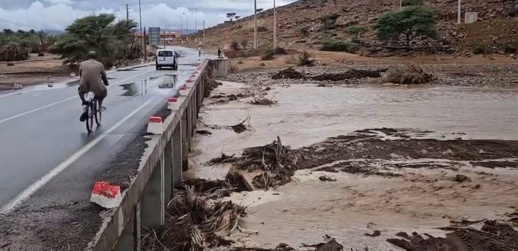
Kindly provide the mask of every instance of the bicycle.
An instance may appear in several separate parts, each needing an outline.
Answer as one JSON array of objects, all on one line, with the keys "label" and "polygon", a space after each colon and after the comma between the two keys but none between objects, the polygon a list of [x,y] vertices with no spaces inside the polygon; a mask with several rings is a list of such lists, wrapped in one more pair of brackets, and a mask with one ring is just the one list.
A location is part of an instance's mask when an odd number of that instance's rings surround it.
[{"label": "bicycle", "polygon": [[99,107],[99,102],[96,96],[91,92],[89,92],[87,97],[86,99],[87,103],[86,108],[86,112],[88,116],[86,120],[85,121],[87,130],[89,133],[92,132],[93,127],[94,123],[94,119],[97,126],[100,126],[102,121],[102,111],[103,109]]}]

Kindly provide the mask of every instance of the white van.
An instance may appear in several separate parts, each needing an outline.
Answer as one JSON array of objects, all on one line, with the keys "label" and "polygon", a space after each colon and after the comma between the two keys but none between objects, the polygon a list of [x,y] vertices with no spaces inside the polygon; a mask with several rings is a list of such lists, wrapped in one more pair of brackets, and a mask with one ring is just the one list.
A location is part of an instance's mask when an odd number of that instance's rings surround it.
[{"label": "white van", "polygon": [[168,49],[158,49],[156,53],[155,59],[156,61],[156,69],[159,70],[163,67],[170,67],[174,70],[178,70],[178,59],[177,55],[178,55],[174,50]]}]

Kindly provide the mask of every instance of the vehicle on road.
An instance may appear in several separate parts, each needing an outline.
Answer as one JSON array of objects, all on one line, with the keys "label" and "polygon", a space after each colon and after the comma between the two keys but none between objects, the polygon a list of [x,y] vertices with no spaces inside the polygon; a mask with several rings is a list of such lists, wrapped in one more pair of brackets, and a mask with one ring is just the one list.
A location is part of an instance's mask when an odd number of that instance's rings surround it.
[{"label": "vehicle on road", "polygon": [[100,127],[102,120],[102,113],[103,109],[104,108],[100,107],[99,101],[93,92],[89,92],[86,101],[87,101],[87,105],[85,107],[85,111],[88,115],[87,119],[85,121],[87,130],[89,133],[93,131],[94,121],[95,120],[96,125]]},{"label": "vehicle on road", "polygon": [[156,63],[156,70],[160,70],[164,67],[169,67],[173,69],[174,70],[178,70],[178,53],[171,49],[158,49],[156,53],[155,59]]}]

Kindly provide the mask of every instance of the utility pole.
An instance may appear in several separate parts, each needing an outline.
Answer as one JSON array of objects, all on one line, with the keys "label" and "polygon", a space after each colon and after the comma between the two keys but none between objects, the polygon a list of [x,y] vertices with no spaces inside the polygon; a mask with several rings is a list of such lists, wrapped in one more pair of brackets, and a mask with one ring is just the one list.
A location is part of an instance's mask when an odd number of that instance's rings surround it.
[{"label": "utility pole", "polygon": [[183,19],[185,15],[185,13],[182,13],[181,22],[181,34],[183,35],[184,34],[183,25]]},{"label": "utility pole", "polygon": [[254,49],[257,49],[258,45],[257,44],[257,0],[254,0]]},{"label": "utility pole", "polygon": [[277,1],[273,0],[273,6],[274,16],[273,14],[274,20],[274,25],[273,29],[274,35],[274,42],[273,40],[274,46],[273,45],[274,50],[274,54],[276,54],[277,42],[277,27],[276,10],[276,2]]},{"label": "utility pole", "polygon": [[144,54],[144,58],[146,58],[146,49],[145,38],[143,33],[142,24],[142,17],[141,4],[141,0],[139,0],[139,18],[140,34],[141,38],[142,50]]},{"label": "utility pole", "polygon": [[203,44],[206,44],[206,37],[205,24],[205,20],[203,20]]},{"label": "utility pole", "polygon": [[189,31],[189,27],[188,23],[189,13],[187,13],[186,20],[186,35]]},{"label": "utility pole", "polygon": [[126,20],[128,23],[129,19],[129,4],[126,4]]},{"label": "utility pole", "polygon": [[461,0],[458,0],[458,22],[456,23],[460,24],[461,22]]},{"label": "utility pole", "polygon": [[197,9],[195,12],[195,28],[196,34],[198,32],[197,19]]},{"label": "utility pole", "polygon": [[147,61],[147,53],[146,38],[145,39],[146,35],[145,26],[144,28],[144,33],[143,31],[144,36],[143,37],[144,45],[143,49],[144,53],[144,61]]}]

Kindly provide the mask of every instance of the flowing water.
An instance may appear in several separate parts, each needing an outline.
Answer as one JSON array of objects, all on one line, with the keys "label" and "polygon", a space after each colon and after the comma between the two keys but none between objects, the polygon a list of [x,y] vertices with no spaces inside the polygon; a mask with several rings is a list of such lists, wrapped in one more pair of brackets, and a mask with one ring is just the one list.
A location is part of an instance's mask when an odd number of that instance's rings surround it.
[{"label": "flowing water", "polygon": [[[273,86],[267,97],[279,102],[272,106],[254,106],[241,99],[225,104],[210,104],[212,100],[206,100],[200,119],[207,125],[231,126],[238,123],[250,116],[250,130],[237,135],[231,130],[211,130],[211,135],[196,137],[191,158],[193,167],[187,175],[205,178],[222,178],[226,172],[226,167],[211,167],[204,165],[207,161],[224,153],[228,154],[239,153],[243,148],[271,143],[278,135],[284,144],[295,148],[319,142],[328,137],[347,134],[359,129],[384,127],[393,128],[410,128],[435,131],[445,137],[469,139],[518,139],[518,89],[494,89],[447,87],[349,86],[317,87],[313,85],[299,85],[283,86]],[[334,174],[338,182],[320,182],[317,173],[298,171],[296,181],[274,190],[265,192],[257,191],[246,194],[235,194],[232,198],[249,206],[250,215],[246,218],[246,228],[258,230],[259,234],[250,236],[250,240],[259,245],[271,247],[283,242],[298,248],[302,242],[310,244],[321,242],[323,235],[328,234],[340,241],[344,240],[347,246],[361,249],[367,244],[370,250],[398,250],[385,241],[399,231],[414,231],[440,235],[444,233],[434,228],[447,226],[450,219],[467,215],[473,218],[491,218],[496,214],[503,214],[508,208],[508,204],[517,203],[510,190],[494,180],[487,178],[487,190],[470,198],[471,190],[456,191],[469,197],[466,202],[458,202],[458,194],[441,194],[445,198],[430,195],[415,184],[404,181],[398,182],[380,177],[363,177],[347,174]],[[213,93],[235,94],[242,92],[246,85],[224,81]],[[517,185],[515,171],[503,169],[490,171],[507,178],[505,182],[512,187]],[[396,194],[396,203],[383,204],[388,190]],[[420,173],[429,177],[445,177],[445,171],[429,171]],[[382,236],[375,238],[363,235],[374,230],[382,230]]]}]

